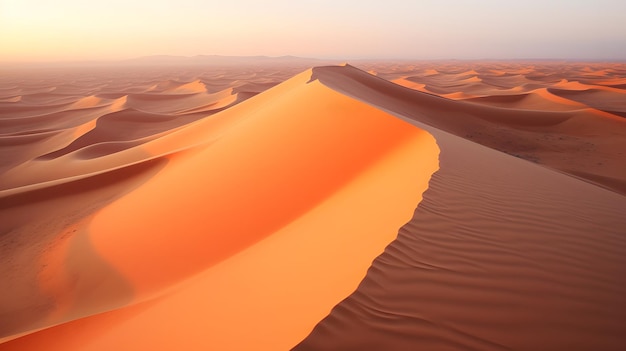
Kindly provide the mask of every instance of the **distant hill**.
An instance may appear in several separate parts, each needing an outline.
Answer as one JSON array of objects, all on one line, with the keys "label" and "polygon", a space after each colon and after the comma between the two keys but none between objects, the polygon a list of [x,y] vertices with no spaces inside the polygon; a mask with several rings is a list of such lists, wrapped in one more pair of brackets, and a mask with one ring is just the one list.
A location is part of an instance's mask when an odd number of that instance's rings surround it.
[{"label": "distant hill", "polygon": [[190,65],[218,65],[220,66],[248,64],[254,65],[265,64],[289,63],[298,64],[310,63],[317,64],[332,61],[312,58],[306,58],[291,56],[281,56],[277,57],[263,56],[231,56],[211,55],[183,56],[155,55],[136,58],[117,62],[117,64],[128,64],[132,65],[136,64],[147,65],[177,65],[181,64]]}]

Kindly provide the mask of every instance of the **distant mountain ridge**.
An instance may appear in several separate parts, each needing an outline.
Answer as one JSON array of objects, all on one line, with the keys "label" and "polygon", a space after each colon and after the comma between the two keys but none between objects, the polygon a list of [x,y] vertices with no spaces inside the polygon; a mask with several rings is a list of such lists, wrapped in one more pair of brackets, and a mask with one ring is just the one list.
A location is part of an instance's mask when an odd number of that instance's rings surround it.
[{"label": "distant mountain ridge", "polygon": [[310,67],[320,65],[335,64],[339,61],[291,56],[237,56],[209,55],[184,56],[168,55],[152,55],[128,59],[118,60],[99,60],[43,62],[19,62],[2,64],[5,68],[14,67],[36,68],[41,67],[119,67],[150,66],[235,66],[247,65],[252,66],[274,65],[278,64],[285,65],[303,65]]}]

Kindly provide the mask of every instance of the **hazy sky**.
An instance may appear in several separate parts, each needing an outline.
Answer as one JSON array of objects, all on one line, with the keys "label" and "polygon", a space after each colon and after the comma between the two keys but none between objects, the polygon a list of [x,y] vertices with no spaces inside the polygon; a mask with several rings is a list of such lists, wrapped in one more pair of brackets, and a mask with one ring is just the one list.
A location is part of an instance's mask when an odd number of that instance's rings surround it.
[{"label": "hazy sky", "polygon": [[143,0],[0,0],[0,61],[39,61],[120,59],[159,54],[192,56],[197,54],[294,56],[347,59],[364,58],[464,59],[483,58],[541,58],[626,59],[626,0],[474,0],[351,0]]}]

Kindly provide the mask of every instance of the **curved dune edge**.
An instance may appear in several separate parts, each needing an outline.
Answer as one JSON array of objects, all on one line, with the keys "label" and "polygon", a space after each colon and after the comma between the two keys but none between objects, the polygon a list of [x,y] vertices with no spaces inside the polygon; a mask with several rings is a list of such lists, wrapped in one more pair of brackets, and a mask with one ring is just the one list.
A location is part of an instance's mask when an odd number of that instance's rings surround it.
[{"label": "curved dune edge", "polygon": [[[440,148],[440,168],[433,177],[411,221],[402,227],[398,237],[374,262],[357,290],[334,308],[294,350],[300,351],[317,350],[529,350],[533,349],[620,350],[626,342],[622,327],[626,321],[623,307],[626,302],[626,286],[622,277],[626,276],[626,240],[624,236],[626,197],[581,180],[501,153],[442,130],[450,127],[451,121],[440,121],[438,126],[432,127],[428,118],[399,109],[393,110],[403,95],[389,95],[387,90],[363,90],[361,85],[347,83],[341,76],[356,80],[364,76],[353,70],[322,69],[316,69],[321,80],[363,101],[385,109],[427,131],[435,137]],[[362,78],[372,86],[380,86]]]},{"label": "curved dune edge", "polygon": [[[500,151],[564,172],[572,172],[579,176],[583,175],[586,180],[626,195],[626,183],[623,179],[626,169],[622,161],[626,146],[626,119],[591,107],[569,110],[561,99],[547,90],[533,92],[523,103],[515,100],[504,107],[488,104],[451,99],[403,87],[348,65],[344,67],[314,67],[314,76],[333,89],[342,93],[396,114],[402,115],[425,124]],[[557,102],[557,107],[548,107]],[[619,101],[614,107],[624,103]],[[457,89],[463,89],[461,84]]]},{"label": "curved dune edge", "polygon": [[[330,90],[317,81],[310,82],[310,70],[258,96],[219,114],[226,124],[216,142],[192,147],[187,153],[171,156],[165,168],[133,191],[98,211],[89,221],[78,227],[77,235],[46,256],[46,285],[41,288],[56,300],[56,310],[48,314],[47,323],[56,326],[1,344],[0,349],[25,348],[56,350],[107,350],[112,348],[187,349],[287,349],[303,339],[331,308],[355,289],[374,258],[395,238],[398,228],[409,219],[438,163],[438,149],[433,136],[384,112]],[[91,270],[93,260],[103,261],[132,288],[132,302],[115,307],[106,298],[115,284]],[[165,135],[156,150],[179,144],[187,131]],[[213,124],[201,121],[189,127],[199,134],[210,132]],[[95,250],[95,257],[84,255],[86,244]]]},{"label": "curved dune edge", "polygon": [[626,197],[571,177],[498,152],[416,122],[434,135],[441,150],[440,165],[411,220],[401,228],[398,238],[376,259],[356,292],[336,306],[294,350],[300,351],[317,350],[529,350],[533,349],[620,350],[626,342],[623,326],[626,321],[623,307],[626,302],[626,286],[623,279],[626,273],[626,239],[623,234],[626,223],[622,210],[626,205]]},{"label": "curved dune edge", "polygon": [[[235,108],[202,119],[114,153],[96,152],[87,160],[74,153],[40,163],[42,172],[55,167],[54,183],[35,183],[33,192],[21,193],[28,188],[10,189],[22,197],[48,195],[0,213],[3,230],[30,217],[51,216],[59,241],[42,257],[32,247],[43,243],[23,241],[15,258],[30,270],[45,267],[40,282],[52,304],[27,286],[10,283],[22,271],[0,266],[11,287],[10,314],[0,315],[0,327],[26,326],[0,341],[0,349],[108,350],[124,344],[133,349],[221,349],[234,343],[241,349],[284,349],[299,343],[298,350],[392,349],[478,349],[482,350],[579,349],[621,350],[624,343],[626,288],[621,277],[626,276],[624,198],[623,181],[624,119],[600,109],[619,112],[624,101],[609,99],[623,87],[593,91],[590,85],[601,84],[581,72],[538,74],[534,68],[493,70],[503,80],[484,76],[484,70],[428,70],[424,76],[444,74],[450,77],[431,84],[447,98],[463,99],[502,95],[471,102],[450,100],[401,88],[349,66],[314,69]],[[392,240],[379,235],[396,232],[398,227],[368,235],[369,225],[395,207],[379,207],[374,215],[359,194],[390,203],[374,184],[394,187],[407,160],[418,155],[411,146],[422,151],[438,146],[440,167],[433,176],[411,220],[398,218],[399,234],[370,267],[363,281],[346,282],[359,288],[333,308],[328,316],[300,294],[300,269],[314,275],[329,256],[354,265],[349,249],[377,257],[385,242],[372,244],[370,252],[355,245],[366,239]],[[241,240],[220,241],[221,248],[190,244],[212,242],[197,229],[210,221],[201,210],[223,211],[213,200],[225,197],[200,191],[193,185],[212,183],[217,174],[236,175],[211,191],[240,194],[247,216],[217,216],[230,237]],[[359,151],[363,137],[382,150],[374,157],[369,151],[347,157],[309,149],[280,150],[281,141],[291,145],[338,145],[337,138]],[[305,339],[305,327],[275,314],[275,310],[295,312],[303,300],[311,321],[326,316]],[[538,156],[547,165],[576,178],[491,150],[479,144],[518,155],[519,146],[536,148],[522,157]],[[330,154],[346,177],[311,178]],[[389,134],[375,142],[360,123],[357,134],[347,115],[366,117],[369,127]],[[39,139],[49,132],[43,127],[29,136],[4,139],[10,146],[23,141],[50,151]],[[415,124],[419,129],[373,124],[372,113],[385,121],[398,121],[380,109]],[[76,99],[46,93],[26,95],[24,101],[49,103]],[[579,102],[555,95],[530,80],[573,91]],[[319,183],[308,195],[292,191],[306,188],[292,182],[304,178]],[[261,196],[260,184],[282,186],[281,196]],[[205,101],[183,93],[177,111]],[[264,221],[260,232],[245,231],[248,219]],[[362,210],[354,224],[336,225],[356,213],[343,204]],[[18,115],[40,114],[45,108],[14,109]],[[253,133],[255,124],[273,136],[270,141]],[[114,172],[130,172],[136,178],[112,180]],[[275,199],[300,199],[296,210]],[[334,123],[308,118],[316,111],[335,111],[320,114]],[[158,91],[172,88],[192,79],[175,79]],[[326,299],[329,288],[316,286],[310,289]],[[265,306],[261,303],[270,293],[282,299]],[[253,162],[226,164],[235,154]],[[227,253],[216,260],[207,252],[226,248]],[[170,242],[169,230],[179,239],[191,236],[190,242]],[[347,232],[360,236],[350,242],[339,242]],[[266,154],[279,154],[276,164],[267,164]],[[36,169],[16,167],[16,178]],[[304,164],[314,170],[300,178],[298,172]],[[21,229],[49,228],[38,221]],[[168,230],[166,221],[173,219],[182,226]],[[96,189],[77,191],[80,181]],[[321,221],[330,227],[309,233]],[[230,289],[218,290],[212,280],[221,282]],[[57,188],[73,189],[74,193],[55,193]],[[19,154],[20,148],[3,149],[8,154]],[[69,209],[80,212],[66,222]],[[150,111],[150,101],[135,100]],[[127,87],[143,94],[148,87]],[[193,199],[196,206],[185,206],[184,199]],[[583,99],[602,103],[592,108]],[[86,99],[84,105],[99,104],[95,99]],[[215,333],[208,347],[207,330]],[[81,181],[67,175],[89,176]],[[141,212],[149,221],[132,216]],[[332,89],[362,102],[342,97]],[[389,77],[382,68],[376,75]],[[367,267],[363,258],[360,277]],[[611,192],[588,183],[607,186]],[[279,278],[266,272],[283,272]],[[90,172],[109,169],[98,176]],[[57,325],[35,332],[38,327]],[[285,156],[291,152],[302,159]]]},{"label": "curved dune edge", "polygon": [[[74,177],[80,177],[88,173],[99,173],[105,168],[112,169],[122,167],[130,163],[148,161],[147,157],[136,146],[149,143],[155,139],[159,145],[160,138],[235,105],[256,94],[245,91],[234,93],[233,88],[227,88],[216,93],[200,92],[182,94],[160,93],[130,93],[108,99],[90,95],[62,105],[54,106],[47,104],[31,106],[0,107],[0,112],[7,112],[5,118],[0,118],[0,128],[8,133],[0,135],[0,143],[3,147],[0,153],[4,161],[0,166],[1,179],[0,196],[20,192],[20,188],[28,189],[46,187],[48,183],[58,183]],[[190,143],[179,144],[177,150],[191,147]],[[165,147],[161,154],[168,154],[173,151]],[[92,162],[75,162],[89,159],[97,159]],[[219,123],[219,118],[212,118],[211,122]],[[202,83],[195,81],[189,84],[195,86]],[[64,166],[69,162],[73,167]],[[57,163],[56,158],[62,158]]]}]

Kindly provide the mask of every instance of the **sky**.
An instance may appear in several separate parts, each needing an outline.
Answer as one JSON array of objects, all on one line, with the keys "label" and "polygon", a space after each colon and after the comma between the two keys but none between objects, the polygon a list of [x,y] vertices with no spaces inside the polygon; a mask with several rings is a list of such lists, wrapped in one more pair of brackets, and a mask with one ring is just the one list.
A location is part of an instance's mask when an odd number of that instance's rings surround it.
[{"label": "sky", "polygon": [[125,59],[153,55],[239,55],[294,56],[339,59],[525,59],[529,58],[626,60],[626,0],[474,0],[263,0],[96,0],[0,0],[0,62],[35,62]]}]

